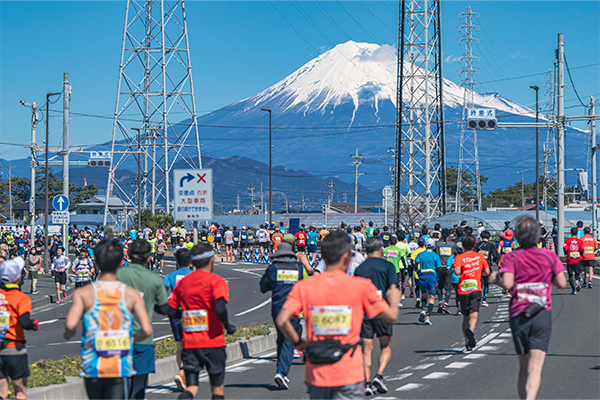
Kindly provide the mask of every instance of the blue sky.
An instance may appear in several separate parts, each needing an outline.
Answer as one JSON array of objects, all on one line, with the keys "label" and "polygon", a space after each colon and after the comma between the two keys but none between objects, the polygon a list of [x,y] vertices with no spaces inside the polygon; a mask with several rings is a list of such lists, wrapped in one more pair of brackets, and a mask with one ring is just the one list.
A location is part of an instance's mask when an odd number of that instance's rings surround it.
[{"label": "blue sky", "polygon": [[[398,2],[369,1],[325,2],[300,1],[216,2],[187,0],[186,7],[198,114],[203,114],[255,94],[282,79],[319,54],[348,39],[396,46],[397,38]],[[72,115],[71,130],[72,146],[94,144],[110,140],[115,99],[125,6],[125,1],[8,2],[0,0],[0,141],[25,145],[29,144],[29,110],[19,105],[19,100],[43,102],[45,93],[61,90],[62,72],[70,72],[72,89],[71,112],[107,116],[103,119]],[[481,43],[474,51],[482,58],[479,64],[481,92],[497,92],[516,102],[531,106],[535,98],[530,85],[543,87],[544,77],[539,74],[551,69],[559,31],[565,34],[566,52],[575,85],[584,102],[588,103],[590,94],[600,98],[600,2],[596,1],[442,1],[442,18],[444,77],[458,82],[456,57],[462,52],[456,41],[459,21],[456,15],[468,5],[481,14],[479,21]],[[567,80],[566,103],[569,114],[580,115],[584,112]],[[21,147],[2,145],[0,149],[2,159],[25,158],[29,152]],[[51,116],[51,145],[58,145],[61,133],[61,114]],[[337,28],[325,17],[325,13],[335,19]],[[512,79],[526,75],[535,75],[527,78]],[[51,108],[60,109],[61,101]]]}]

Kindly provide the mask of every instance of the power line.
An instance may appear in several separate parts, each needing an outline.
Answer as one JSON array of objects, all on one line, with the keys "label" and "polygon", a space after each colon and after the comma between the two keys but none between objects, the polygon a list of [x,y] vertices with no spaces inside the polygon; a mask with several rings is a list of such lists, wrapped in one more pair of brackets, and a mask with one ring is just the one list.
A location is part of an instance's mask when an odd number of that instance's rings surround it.
[{"label": "power line", "polygon": [[568,64],[566,54],[564,55],[565,63],[565,64],[572,87],[577,97],[577,98],[582,106],[587,107],[587,105],[583,103],[576,89],[573,81],[572,78]]}]

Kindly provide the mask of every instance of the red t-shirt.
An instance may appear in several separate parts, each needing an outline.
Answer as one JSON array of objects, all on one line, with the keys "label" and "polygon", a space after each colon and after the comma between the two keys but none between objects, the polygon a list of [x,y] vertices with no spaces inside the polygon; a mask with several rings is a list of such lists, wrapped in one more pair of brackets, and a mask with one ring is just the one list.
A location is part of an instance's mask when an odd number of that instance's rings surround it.
[{"label": "red t-shirt", "polygon": [[212,273],[200,270],[196,270],[188,274],[178,282],[168,299],[169,306],[176,309],[181,307],[182,313],[183,343],[183,348],[188,349],[225,347],[225,340],[222,324],[214,310],[215,301],[222,298],[228,303],[229,299],[228,283],[221,277]]},{"label": "red t-shirt", "polygon": [[458,267],[462,268],[459,277],[458,290],[458,294],[462,295],[469,294],[476,291],[481,291],[481,276],[484,269],[489,268],[487,261],[483,255],[473,251],[469,251],[456,256],[453,264],[453,268]]},{"label": "red t-shirt", "polygon": [[298,231],[296,235],[297,245],[301,246],[305,246],[306,244],[306,239],[307,237],[305,233],[301,231]]},{"label": "red t-shirt", "polygon": [[564,249],[566,257],[566,261],[567,265],[571,265],[579,263],[582,259],[582,254],[584,249],[583,242],[575,237],[571,237],[565,240]]},{"label": "red t-shirt", "polygon": [[[378,296],[376,288],[370,280],[358,277],[352,277],[341,271],[325,272],[306,280],[302,280],[295,284],[283,307],[297,316],[303,311],[307,327],[307,339],[308,343],[315,340],[332,339],[337,339],[343,344],[354,344],[359,342],[362,323],[365,313],[370,319],[388,308],[387,302]],[[362,350],[358,347],[352,356],[352,350],[346,353],[339,362],[332,364],[312,364],[306,359],[306,383],[317,386],[329,387],[353,384],[364,381],[364,371]]]},{"label": "red t-shirt", "polygon": [[582,241],[583,247],[583,260],[595,260],[595,252],[597,248],[597,241],[590,235],[584,235],[580,240]]}]

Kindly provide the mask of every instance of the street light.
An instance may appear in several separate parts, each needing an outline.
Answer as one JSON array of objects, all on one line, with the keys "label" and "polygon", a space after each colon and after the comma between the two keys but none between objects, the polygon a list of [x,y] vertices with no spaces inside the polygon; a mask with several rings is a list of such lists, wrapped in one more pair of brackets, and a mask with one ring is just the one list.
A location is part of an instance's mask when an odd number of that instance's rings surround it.
[{"label": "street light", "polygon": [[[539,178],[539,129],[538,125],[539,117],[538,96],[539,88],[538,86],[530,86],[531,89],[535,90],[536,98],[536,156],[535,160],[536,160],[535,174],[536,180],[536,220],[539,221]],[[545,203],[545,209],[547,212],[547,206]]]},{"label": "street light", "polygon": [[272,224],[272,145],[271,136],[271,117],[272,109],[261,109],[261,111],[268,112],[269,116],[269,226],[273,225]]},{"label": "street light", "polygon": [[[56,96],[62,93],[46,93],[46,101],[45,105],[46,109],[46,120],[45,143],[45,219],[44,223],[45,229],[44,234],[44,268],[45,272],[48,272],[48,265],[49,261],[48,246],[49,242],[48,221],[49,208],[48,204],[49,200],[49,194],[48,190],[49,182],[49,164],[48,166],[49,160],[49,98],[52,96]],[[63,233],[63,241],[64,239],[65,231]]]}]

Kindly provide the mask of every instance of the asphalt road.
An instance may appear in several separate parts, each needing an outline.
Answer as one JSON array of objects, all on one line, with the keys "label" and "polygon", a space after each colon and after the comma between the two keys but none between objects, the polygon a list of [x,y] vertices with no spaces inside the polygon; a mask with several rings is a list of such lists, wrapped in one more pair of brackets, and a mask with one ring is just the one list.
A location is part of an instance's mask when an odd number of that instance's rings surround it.
[{"label": "asphalt road", "polygon": [[[461,316],[433,314],[431,327],[417,323],[419,311],[414,308],[414,299],[405,299],[394,332],[393,357],[384,375],[390,392],[377,398],[454,399],[502,399],[518,397],[516,382],[518,371],[518,360],[515,354],[508,322],[508,300],[495,286],[489,299],[490,307],[482,308],[478,326],[475,333],[478,344],[472,354],[465,354],[461,328]],[[600,399],[600,314],[597,309],[600,302],[600,280],[596,277],[594,289],[584,289],[576,296],[569,295],[569,289],[553,291],[553,334],[545,364],[538,399]],[[304,381],[304,367],[299,360],[294,361],[290,374],[290,391],[278,390],[272,379],[276,371],[274,351],[262,356],[228,365],[225,381],[225,393],[227,398],[250,399],[293,399],[308,398]],[[177,397],[172,381],[148,389],[147,399],[173,399]],[[196,398],[210,398],[206,374],[201,374],[201,390]],[[375,367],[378,354],[377,350],[373,357]]]},{"label": "asphalt road", "polygon": [[[259,281],[265,269],[265,265],[237,263],[232,264],[217,262],[215,272],[229,282],[230,298],[228,309],[230,321],[239,327],[250,325],[254,322],[271,322],[270,305],[270,295],[260,293],[259,286]],[[32,311],[32,316],[40,321],[40,330],[36,332],[30,331],[26,332],[29,363],[35,362],[39,359],[59,359],[64,355],[78,355],[80,350],[80,342],[81,324],[78,328],[78,334],[70,341],[65,341],[63,337],[65,319],[71,303],[71,295],[67,301],[60,304],[52,304]],[[171,336],[170,324],[167,317],[155,314],[152,322],[154,330],[155,340]],[[175,262],[171,260],[166,260],[164,272],[167,273],[175,270]]]}]

